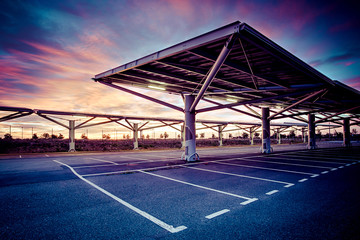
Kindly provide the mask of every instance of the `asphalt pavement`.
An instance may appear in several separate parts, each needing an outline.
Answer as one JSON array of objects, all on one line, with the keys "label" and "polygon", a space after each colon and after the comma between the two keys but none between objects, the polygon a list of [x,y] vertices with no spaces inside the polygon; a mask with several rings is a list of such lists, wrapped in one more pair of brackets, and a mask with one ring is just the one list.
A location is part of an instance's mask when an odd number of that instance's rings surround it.
[{"label": "asphalt pavement", "polygon": [[359,239],[360,213],[360,148],[355,144],[351,149],[342,148],[340,143],[328,143],[315,150],[306,150],[303,145],[288,145],[274,146],[274,153],[267,155],[260,154],[257,147],[206,148],[198,150],[201,160],[194,163],[186,163],[180,160],[182,150],[146,151],[136,151],[111,153],[42,154],[1,156],[0,165],[0,239],[7,239]]}]

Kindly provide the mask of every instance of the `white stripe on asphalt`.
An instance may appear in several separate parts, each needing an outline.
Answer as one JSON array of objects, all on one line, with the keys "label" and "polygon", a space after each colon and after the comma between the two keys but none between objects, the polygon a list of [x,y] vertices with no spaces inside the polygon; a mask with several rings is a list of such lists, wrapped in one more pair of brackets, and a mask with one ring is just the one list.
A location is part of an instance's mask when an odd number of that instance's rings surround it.
[{"label": "white stripe on asphalt", "polygon": [[222,210],[209,215],[205,216],[205,218],[210,219],[214,218],[230,211],[229,209],[224,209]]},{"label": "white stripe on asphalt", "polygon": [[110,161],[100,159],[96,158],[95,158],[90,157],[85,159],[88,159],[96,161],[105,162],[110,163],[114,165],[118,165],[118,163]]},{"label": "white stripe on asphalt", "polygon": [[276,190],[272,190],[274,191],[267,192],[266,195],[271,195],[276,193],[280,191]]},{"label": "white stripe on asphalt", "polygon": [[243,175],[230,173],[217,171],[200,168],[194,167],[182,166],[184,167],[197,170],[211,172],[221,174],[234,176],[253,179],[264,181],[271,182],[273,182],[287,185],[284,187],[290,187],[294,185],[293,183],[286,182],[274,180],[262,178],[254,177]]},{"label": "white stripe on asphalt", "polygon": [[221,163],[220,161],[215,162],[211,162],[214,163],[226,165],[236,166],[250,168],[262,169],[266,170],[277,171],[291,173],[299,174],[310,175],[316,175],[313,173],[301,172],[288,170],[276,169],[272,168],[260,167],[245,165],[238,164],[226,163],[222,162],[227,160],[221,160]]},{"label": "white stripe on asphalt", "polygon": [[141,210],[121,199],[109,192],[90,181],[86,179],[77,173],[73,168],[68,165],[63,163],[56,160],[52,160],[58,163],[67,167],[79,178],[93,187],[125,206],[130,209],[142,216],[161,227],[166,230],[172,233],[175,233],[186,229],[188,227],[184,226],[180,226],[175,228],[171,225],[168,224],[149,214]]},{"label": "white stripe on asphalt", "polygon": [[[248,200],[245,202],[251,201],[255,201],[259,199],[255,198],[251,198],[242,196],[236,194],[230,193],[215,189],[206,187],[199,185],[183,181],[168,177],[152,173],[143,171],[139,171],[139,172],[150,175],[165,179],[188,185],[199,188],[215,192],[231,196],[244,199]],[[240,204],[244,205],[243,203]]]}]

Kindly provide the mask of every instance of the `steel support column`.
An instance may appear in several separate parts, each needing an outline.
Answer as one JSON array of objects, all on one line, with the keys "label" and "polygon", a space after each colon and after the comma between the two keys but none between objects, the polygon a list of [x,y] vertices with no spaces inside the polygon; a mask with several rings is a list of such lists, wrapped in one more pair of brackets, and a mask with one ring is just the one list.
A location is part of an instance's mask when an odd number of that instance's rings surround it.
[{"label": "steel support column", "polygon": [[250,136],[250,145],[254,145],[254,137],[255,129],[252,127],[251,127],[249,132],[250,134],[249,138]]},{"label": "steel support column", "polygon": [[218,128],[218,138],[219,146],[223,146],[223,135],[222,134],[223,126],[219,125]]},{"label": "steel support column", "polygon": [[350,137],[350,122],[349,118],[347,118],[343,120],[343,146],[345,147],[349,147],[351,146]]},{"label": "steel support column", "polygon": [[314,149],[316,148],[315,129],[315,115],[313,114],[309,114],[308,117],[308,149]]},{"label": "steel support column", "polygon": [[278,139],[278,144],[281,144],[281,135],[280,128],[278,128],[277,131],[278,137],[277,135]]},{"label": "steel support column", "polygon": [[303,143],[306,143],[306,133],[305,128],[303,128],[301,129],[302,133],[302,139]]},{"label": "steel support column", "polygon": [[194,103],[195,97],[194,95],[185,95],[185,151],[182,158],[183,159],[189,162],[195,161],[199,159],[199,157],[197,153],[196,152],[196,142],[195,115],[195,111],[190,111],[192,104]]},{"label": "steel support column", "polygon": [[75,152],[75,120],[69,120],[69,152]]},{"label": "steel support column", "polygon": [[138,132],[139,126],[138,128],[138,123],[134,123],[133,126],[133,142],[134,148],[132,149],[136,150],[140,149],[138,147]]},{"label": "steel support column", "polygon": [[262,110],[262,149],[262,153],[266,153],[267,154],[271,152],[270,133],[270,120],[268,119],[269,117],[270,112],[268,107],[263,107]]},{"label": "steel support column", "polygon": [[181,125],[181,136],[180,134],[181,138],[181,148],[184,149],[185,147],[185,129],[184,125],[185,124]]}]

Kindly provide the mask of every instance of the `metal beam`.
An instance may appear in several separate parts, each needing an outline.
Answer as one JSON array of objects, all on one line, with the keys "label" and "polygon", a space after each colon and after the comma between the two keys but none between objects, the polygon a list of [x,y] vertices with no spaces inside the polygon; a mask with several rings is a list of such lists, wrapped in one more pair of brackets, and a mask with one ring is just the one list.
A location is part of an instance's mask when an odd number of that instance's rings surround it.
[{"label": "metal beam", "polygon": [[65,127],[63,128],[69,129],[69,126],[67,126],[64,124],[49,117],[45,115],[40,114],[36,114],[39,116],[46,119],[59,125]]},{"label": "metal beam", "polygon": [[201,99],[219,70],[230,52],[232,48],[234,42],[237,37],[237,34],[232,34],[225,44],[220,53],[217,59],[211,69],[197,96],[189,110],[190,112],[194,112],[196,107],[198,103]]},{"label": "metal beam", "polygon": [[270,116],[269,117],[268,119],[270,120],[274,118],[276,116],[283,113],[284,112],[291,109],[300,104],[320,94],[326,91],[326,89],[322,89],[322,90],[315,92],[300,100],[285,108],[274,114]]},{"label": "metal beam", "polygon": [[97,81],[100,83],[114,88],[120,90],[134,95],[148,100],[154,102],[168,107],[182,112],[184,111],[183,109],[179,107],[168,103],[143,94],[139,93],[123,87],[102,81]]},{"label": "metal beam", "polygon": [[296,95],[306,94],[312,91],[302,91],[300,92],[294,92],[281,95],[272,96],[259,99],[248,100],[246,101],[229,104],[226,104],[222,106],[218,106],[205,108],[197,110],[196,112],[198,113],[205,112],[222,109],[225,108],[237,106],[256,103],[263,102],[276,99],[279,99]]},{"label": "metal beam", "polygon": [[22,112],[17,112],[19,113],[14,113],[0,118],[0,122],[4,121],[8,121],[9,120],[18,118],[30,115],[33,113],[31,112],[24,113]]},{"label": "metal beam", "polygon": [[[255,118],[260,119],[261,119],[261,117],[247,112],[231,107],[229,107],[227,108],[237,112],[242,113]],[[207,99],[204,98],[203,100],[213,104],[215,104],[219,106],[223,106],[223,104],[218,103],[214,101]]]},{"label": "metal beam", "polygon": [[[76,126],[75,125],[75,129],[83,128],[82,127],[82,126],[91,121],[95,119],[97,117],[93,117],[80,124]],[[85,125],[84,127],[86,127]]]},{"label": "metal beam", "polygon": [[119,122],[118,121],[120,120],[118,120],[114,122],[116,122],[116,123],[130,130],[133,130],[131,127],[127,126],[126,125]]},{"label": "metal beam", "polygon": [[322,122],[328,119],[341,114],[354,110],[360,108],[360,106],[355,106],[357,107],[353,107],[349,109],[347,109],[342,111],[331,115],[324,118],[320,119],[316,121],[315,120],[315,124],[321,122]]}]

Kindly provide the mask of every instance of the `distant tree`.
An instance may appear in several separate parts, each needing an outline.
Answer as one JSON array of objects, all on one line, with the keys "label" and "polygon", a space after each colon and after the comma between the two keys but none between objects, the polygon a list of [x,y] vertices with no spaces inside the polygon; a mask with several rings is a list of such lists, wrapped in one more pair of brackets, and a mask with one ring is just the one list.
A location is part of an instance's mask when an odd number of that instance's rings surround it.
[{"label": "distant tree", "polygon": [[130,135],[128,133],[126,136],[126,139],[130,139]]},{"label": "distant tree", "polygon": [[164,139],[167,139],[169,136],[170,135],[166,132],[164,132]]},{"label": "distant tree", "polygon": [[216,138],[214,133],[213,133],[211,138],[214,138],[212,139]]},{"label": "distant tree", "polygon": [[163,139],[164,137],[164,135],[162,134],[160,134],[160,138]]},{"label": "distant tree", "polygon": [[51,138],[50,137],[49,133],[43,133],[42,136],[42,138],[47,139]]},{"label": "distant tree", "polygon": [[199,137],[197,133],[195,136],[197,139]]},{"label": "distant tree", "polygon": [[257,139],[260,135],[258,132],[255,132],[254,135]]},{"label": "distant tree", "polygon": [[111,138],[110,134],[103,134],[102,138],[105,140],[107,140],[111,139]]},{"label": "distant tree", "polygon": [[10,133],[7,133],[4,135],[4,139],[9,140],[13,139],[11,134]]},{"label": "distant tree", "polygon": [[150,139],[150,135],[148,134],[147,133],[146,139]]},{"label": "distant tree", "polygon": [[38,137],[36,133],[35,133],[32,135],[32,139],[38,139]]},{"label": "distant tree", "polygon": [[205,137],[205,133],[200,133],[200,138],[204,138]]},{"label": "distant tree", "polygon": [[59,137],[57,135],[53,134],[51,134],[51,138],[53,139],[57,139]]},{"label": "distant tree", "polygon": [[357,134],[357,129],[353,128],[352,130],[352,134],[355,135]]},{"label": "distant tree", "polygon": [[179,134],[177,136],[179,140],[181,137],[181,135]]},{"label": "distant tree", "polygon": [[126,135],[124,133],[123,135],[123,139],[126,139]]},{"label": "distant tree", "polygon": [[59,132],[58,139],[64,139],[64,136],[60,133]]},{"label": "distant tree", "polygon": [[81,136],[81,139],[87,140],[88,138],[84,132]]},{"label": "distant tree", "polygon": [[229,138],[232,138],[232,134],[230,132],[229,134]]},{"label": "distant tree", "polygon": [[288,137],[290,138],[294,138],[295,136],[295,131],[293,130],[292,129],[289,133]]},{"label": "distant tree", "polygon": [[249,137],[249,134],[245,132],[242,133],[242,138],[244,138],[244,139]]}]

